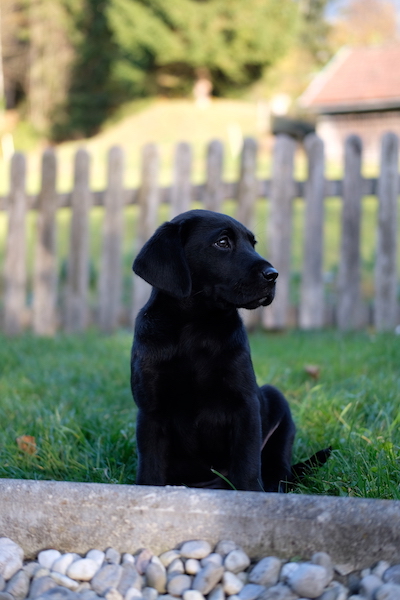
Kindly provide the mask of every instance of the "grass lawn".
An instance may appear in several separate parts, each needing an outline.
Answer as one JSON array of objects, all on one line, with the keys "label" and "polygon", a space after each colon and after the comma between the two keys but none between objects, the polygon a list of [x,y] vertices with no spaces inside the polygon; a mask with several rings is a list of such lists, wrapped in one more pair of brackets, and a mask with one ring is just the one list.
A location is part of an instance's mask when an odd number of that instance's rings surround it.
[{"label": "grass lawn", "polygon": [[[123,483],[134,483],[136,466],[135,449],[135,408],[129,390],[129,360],[131,333],[120,332],[110,338],[91,332],[81,336],[60,335],[53,339],[42,339],[27,335],[14,339],[0,338],[0,420],[2,427],[0,446],[0,477]],[[289,332],[280,334],[260,332],[250,335],[255,369],[260,384],[269,382],[279,386],[289,399],[298,429],[293,461],[305,458],[320,448],[332,445],[334,450],[329,463],[297,488],[295,492],[400,499],[400,338],[393,335],[378,335],[367,333],[347,334],[325,331],[316,333]],[[19,447],[16,439],[33,435],[35,445]],[[309,364],[319,368],[313,377],[306,370]]]}]

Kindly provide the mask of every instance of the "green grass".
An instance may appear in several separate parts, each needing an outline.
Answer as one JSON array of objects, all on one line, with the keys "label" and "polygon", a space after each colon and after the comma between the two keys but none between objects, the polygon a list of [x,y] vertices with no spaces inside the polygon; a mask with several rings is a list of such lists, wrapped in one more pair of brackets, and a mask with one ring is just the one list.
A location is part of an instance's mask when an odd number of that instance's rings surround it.
[{"label": "green grass", "polygon": [[[2,427],[0,442],[0,477],[124,483],[134,483],[136,466],[135,439],[135,409],[129,389],[129,358],[131,334],[123,331],[110,338],[91,332],[80,336],[60,335],[53,339],[36,338],[29,335],[14,339],[0,338],[0,420]],[[333,454],[327,464],[297,488],[296,492],[318,494],[400,499],[400,340],[394,335],[376,335],[371,333],[341,334],[330,331],[314,333],[291,332],[274,334],[261,332],[250,335],[254,364],[259,384],[272,383],[285,393],[291,405],[297,428],[293,461],[302,460],[320,448],[333,445]],[[30,455],[18,449],[16,438],[25,435],[35,436],[37,446],[37,455]],[[318,379],[311,378],[304,369],[307,364],[317,365],[321,371]]]}]

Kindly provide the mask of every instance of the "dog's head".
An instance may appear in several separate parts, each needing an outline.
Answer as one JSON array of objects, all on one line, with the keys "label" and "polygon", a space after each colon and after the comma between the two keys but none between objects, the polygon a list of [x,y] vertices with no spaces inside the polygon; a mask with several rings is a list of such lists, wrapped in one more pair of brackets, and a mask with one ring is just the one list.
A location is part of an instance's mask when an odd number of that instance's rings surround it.
[{"label": "dog's head", "polygon": [[203,298],[211,301],[220,306],[230,306],[252,309],[270,304],[275,296],[275,283],[278,273],[272,266],[255,251],[255,239],[252,233],[239,222],[228,216],[204,210],[193,210],[182,214],[159,227],[137,256],[133,265],[134,272],[156,288],[165,292],[178,299],[188,298],[195,295],[199,300]]}]

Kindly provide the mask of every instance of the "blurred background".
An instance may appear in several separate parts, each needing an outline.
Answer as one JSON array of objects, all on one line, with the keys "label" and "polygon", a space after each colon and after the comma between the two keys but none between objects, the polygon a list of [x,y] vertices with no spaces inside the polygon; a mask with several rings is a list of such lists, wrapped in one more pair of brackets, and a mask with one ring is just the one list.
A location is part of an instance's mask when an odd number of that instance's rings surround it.
[{"label": "blurred background", "polygon": [[[193,144],[195,180],[200,180],[205,143],[214,138],[220,138],[229,148],[224,167],[227,177],[233,179],[244,136],[253,136],[259,143],[259,170],[267,169],[274,125],[281,116],[315,127],[319,117],[318,108],[302,100],[302,94],[344,48],[378,48],[399,42],[400,0],[246,0],[154,0],[1,0],[0,83],[0,193],[6,193],[8,185],[8,161],[15,149],[28,154],[28,190],[34,194],[39,186],[38,164],[43,149],[50,144],[57,146],[60,159],[58,189],[70,190],[72,173],[71,157],[85,139],[92,156],[92,189],[102,189],[105,181],[104,156],[110,146],[118,142],[128,153],[127,185],[137,185],[140,147],[147,142],[159,143],[163,158],[163,184],[170,178],[170,157],[174,143],[183,139]],[[335,153],[333,140],[331,170],[336,173],[340,151]],[[331,126],[324,123],[318,132],[322,137]],[[360,65],[369,60],[361,56]],[[400,105],[400,94],[397,90],[398,109]]]}]

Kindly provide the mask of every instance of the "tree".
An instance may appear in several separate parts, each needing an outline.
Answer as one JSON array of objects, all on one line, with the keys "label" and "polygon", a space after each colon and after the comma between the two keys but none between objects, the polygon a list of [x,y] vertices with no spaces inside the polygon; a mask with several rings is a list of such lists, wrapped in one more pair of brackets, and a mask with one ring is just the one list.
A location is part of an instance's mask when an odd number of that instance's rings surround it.
[{"label": "tree", "polygon": [[107,20],[107,10],[108,0],[86,0],[80,5],[74,0],[67,0],[74,25],[75,37],[75,59],[71,68],[66,101],[58,105],[53,115],[52,137],[56,140],[61,140],[66,138],[91,136],[97,132],[100,126],[111,112],[122,100],[119,86],[112,81],[112,70],[116,55],[116,48]]},{"label": "tree", "polygon": [[175,88],[180,92],[192,85],[197,68],[207,68],[211,75],[215,92],[221,94],[234,88],[243,88],[258,78],[266,65],[271,65],[285,52],[293,36],[297,18],[297,7],[293,0],[247,0],[246,5],[240,0],[111,0],[107,12],[111,29],[120,50],[120,55],[115,66],[117,76],[122,77],[131,82],[132,88],[145,93],[160,89],[165,92],[169,88]]}]

